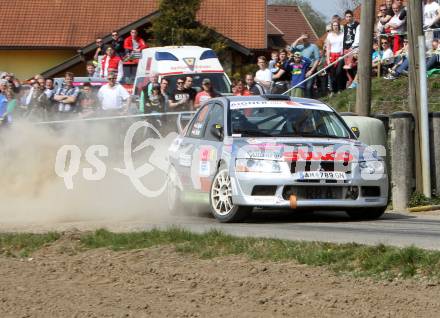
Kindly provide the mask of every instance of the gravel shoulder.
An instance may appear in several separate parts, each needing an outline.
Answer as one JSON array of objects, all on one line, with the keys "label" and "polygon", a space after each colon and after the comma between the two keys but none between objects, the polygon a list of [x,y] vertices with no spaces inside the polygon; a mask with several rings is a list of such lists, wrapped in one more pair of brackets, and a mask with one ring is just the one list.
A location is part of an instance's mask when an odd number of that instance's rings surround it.
[{"label": "gravel shoulder", "polygon": [[239,256],[208,259],[200,259],[191,255],[177,253],[171,245],[140,250],[115,252],[107,249],[81,250],[78,240],[79,234],[72,234],[64,237],[50,246],[37,251],[29,259],[17,259],[0,256],[0,317],[232,317],[424,317],[435,317],[440,311],[440,284],[402,280],[376,282],[370,279],[339,276],[325,269],[300,265],[293,262],[267,262],[255,261]]}]

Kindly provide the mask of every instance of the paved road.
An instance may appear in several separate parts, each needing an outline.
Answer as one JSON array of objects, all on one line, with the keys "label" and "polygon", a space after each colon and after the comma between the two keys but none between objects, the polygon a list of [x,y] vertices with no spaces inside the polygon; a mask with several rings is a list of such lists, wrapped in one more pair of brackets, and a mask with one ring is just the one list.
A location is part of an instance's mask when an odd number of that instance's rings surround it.
[{"label": "paved road", "polygon": [[0,225],[0,231],[22,231],[43,232],[53,230],[63,231],[75,228],[81,230],[92,230],[104,227],[114,231],[133,231],[146,230],[154,228],[167,228],[171,226],[176,226],[200,233],[212,229],[218,229],[230,234],[240,236],[267,237],[294,240],[317,241],[325,241],[339,243],[357,242],[355,243],[374,245],[381,243],[401,247],[413,245],[422,248],[440,250],[440,214],[426,215],[411,215],[403,213],[387,213],[378,221],[352,221],[346,217],[344,213],[317,213],[306,215],[296,215],[291,213],[275,212],[257,212],[248,222],[237,224],[220,224],[207,215],[183,217],[155,216],[143,220],[116,222],[88,221],[45,224],[38,225],[34,224],[18,224],[9,223]]}]

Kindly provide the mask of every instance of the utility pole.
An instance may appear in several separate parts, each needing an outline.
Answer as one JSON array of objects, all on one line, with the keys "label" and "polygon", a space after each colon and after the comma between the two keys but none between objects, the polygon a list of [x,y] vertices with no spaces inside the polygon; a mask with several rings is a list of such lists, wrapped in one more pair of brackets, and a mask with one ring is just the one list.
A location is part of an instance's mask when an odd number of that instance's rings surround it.
[{"label": "utility pole", "polygon": [[360,49],[359,53],[358,78],[358,87],[356,91],[356,112],[358,115],[367,116],[370,114],[371,102],[371,72],[372,68],[371,47],[373,40],[373,34],[375,18],[376,0],[362,0],[361,9],[360,34]]},{"label": "utility pole", "polygon": [[409,111],[413,114],[415,122],[415,132],[414,136],[415,150],[415,171],[416,191],[422,194],[423,188],[423,184],[421,158],[420,127],[419,123],[420,101],[421,96],[419,82],[420,84],[419,71],[420,63],[418,51],[418,36],[423,35],[422,22],[422,11],[423,13],[422,1],[418,0],[407,0],[407,8],[408,12],[407,17],[408,45],[409,43],[409,71],[408,76],[409,92],[408,99]]}]

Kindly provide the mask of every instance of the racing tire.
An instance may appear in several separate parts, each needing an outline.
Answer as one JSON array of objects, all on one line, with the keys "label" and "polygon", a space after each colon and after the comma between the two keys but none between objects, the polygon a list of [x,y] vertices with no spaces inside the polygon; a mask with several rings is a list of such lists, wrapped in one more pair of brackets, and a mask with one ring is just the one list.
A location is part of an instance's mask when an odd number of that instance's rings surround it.
[{"label": "racing tire", "polygon": [[179,178],[176,170],[172,165],[168,172],[167,178],[166,195],[167,203],[167,207],[169,214],[174,215],[181,215],[189,213],[189,207],[183,202],[182,197],[182,191],[183,189]]},{"label": "racing tire", "polygon": [[351,219],[356,220],[374,220],[378,219],[384,214],[387,207],[383,207],[369,208],[365,208],[351,209],[346,211],[346,212]]},{"label": "racing tire", "polygon": [[239,222],[244,220],[251,214],[253,207],[245,206],[239,206],[232,203],[232,189],[230,177],[227,168],[222,166],[215,175],[211,187],[209,197],[210,209],[213,216],[220,222],[224,223]]}]

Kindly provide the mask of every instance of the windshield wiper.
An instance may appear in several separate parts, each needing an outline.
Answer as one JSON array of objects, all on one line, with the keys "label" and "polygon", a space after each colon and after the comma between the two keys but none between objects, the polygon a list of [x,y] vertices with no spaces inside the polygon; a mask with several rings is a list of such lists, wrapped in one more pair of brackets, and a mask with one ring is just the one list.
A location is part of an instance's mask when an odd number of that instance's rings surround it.
[{"label": "windshield wiper", "polygon": [[349,137],[345,137],[333,135],[324,134],[320,133],[312,132],[303,132],[299,134],[292,134],[288,136],[293,137],[310,137],[323,138],[342,139],[349,139]]}]

